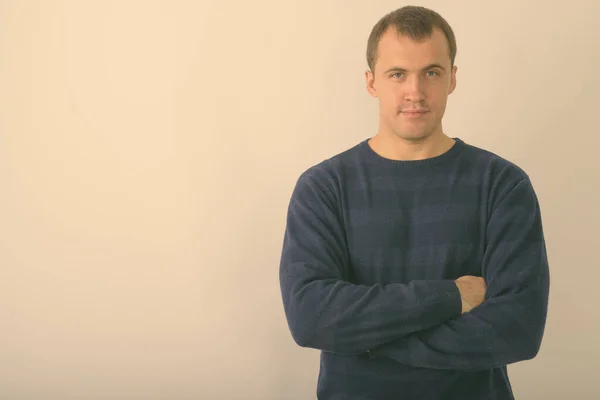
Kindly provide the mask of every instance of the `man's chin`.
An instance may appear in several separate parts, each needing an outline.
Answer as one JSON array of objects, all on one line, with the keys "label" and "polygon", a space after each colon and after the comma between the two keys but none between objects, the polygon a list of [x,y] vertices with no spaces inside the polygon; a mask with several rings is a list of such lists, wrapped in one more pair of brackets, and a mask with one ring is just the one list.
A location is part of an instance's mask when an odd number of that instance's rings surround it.
[{"label": "man's chin", "polygon": [[431,132],[395,132],[396,136],[404,140],[412,142],[420,142],[425,140],[429,138],[432,134]]}]

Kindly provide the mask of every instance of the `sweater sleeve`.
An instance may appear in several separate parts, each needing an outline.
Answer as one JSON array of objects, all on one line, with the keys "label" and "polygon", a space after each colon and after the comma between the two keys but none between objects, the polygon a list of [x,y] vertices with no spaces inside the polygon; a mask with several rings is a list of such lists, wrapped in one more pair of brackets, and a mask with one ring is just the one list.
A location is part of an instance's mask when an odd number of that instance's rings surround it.
[{"label": "sweater sleeve", "polygon": [[293,338],[299,346],[344,354],[361,354],[374,347],[411,333],[435,326],[461,314],[460,294],[454,280],[416,281],[408,283],[376,284],[371,286],[354,284],[348,281],[348,251],[338,205],[332,184],[327,183],[324,178],[315,179],[314,175],[306,173],[298,179],[289,204],[280,265],[280,284],[285,314]]},{"label": "sweater sleeve", "polygon": [[386,356],[409,366],[439,369],[474,370],[494,368],[533,358],[538,354],[545,327],[548,304],[550,278],[540,211],[538,201],[528,177],[518,183],[500,202],[490,217],[486,232],[486,246],[483,259],[482,273],[487,285],[486,297],[481,305],[455,319],[447,321],[436,327],[412,334],[374,349],[371,353],[372,357]]}]

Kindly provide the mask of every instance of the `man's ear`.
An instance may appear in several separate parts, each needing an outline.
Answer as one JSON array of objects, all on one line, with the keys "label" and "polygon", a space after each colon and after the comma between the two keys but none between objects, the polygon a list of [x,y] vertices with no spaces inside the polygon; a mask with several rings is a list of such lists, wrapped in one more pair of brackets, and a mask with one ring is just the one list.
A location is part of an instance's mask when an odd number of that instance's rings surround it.
[{"label": "man's ear", "polygon": [[372,97],[378,97],[377,95],[377,91],[375,85],[375,80],[373,72],[369,70],[368,69],[365,73],[366,83],[367,90]]},{"label": "man's ear", "polygon": [[456,80],[457,66],[453,66],[451,74],[451,81],[449,90],[449,94],[453,93],[456,87]]}]

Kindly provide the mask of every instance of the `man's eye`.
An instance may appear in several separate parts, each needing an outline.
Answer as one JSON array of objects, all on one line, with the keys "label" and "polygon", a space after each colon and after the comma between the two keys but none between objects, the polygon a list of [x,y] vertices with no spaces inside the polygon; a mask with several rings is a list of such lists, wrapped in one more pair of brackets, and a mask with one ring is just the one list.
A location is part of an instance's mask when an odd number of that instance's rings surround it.
[{"label": "man's eye", "polygon": [[398,72],[396,73],[395,73],[391,76],[393,77],[400,78],[402,74],[403,73]]},{"label": "man's eye", "polygon": [[436,71],[429,71],[427,72],[428,76],[432,77],[435,76],[439,76],[439,73]]}]

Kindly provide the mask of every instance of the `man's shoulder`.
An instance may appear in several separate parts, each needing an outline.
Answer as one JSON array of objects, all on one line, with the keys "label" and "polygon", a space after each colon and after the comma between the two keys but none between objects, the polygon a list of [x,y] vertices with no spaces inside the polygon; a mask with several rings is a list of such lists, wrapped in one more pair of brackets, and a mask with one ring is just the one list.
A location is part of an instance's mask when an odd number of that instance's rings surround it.
[{"label": "man's shoulder", "polygon": [[353,165],[358,161],[360,161],[360,146],[364,145],[364,141],[361,141],[330,156],[317,163],[310,166],[303,171],[300,175],[299,180],[306,180],[318,183],[330,183],[339,180],[345,173]]},{"label": "man's shoulder", "polygon": [[506,182],[506,180],[516,182],[529,178],[524,169],[515,162],[499,154],[488,149],[465,143],[465,148],[462,154],[466,159],[469,167],[475,169],[477,172],[485,174],[489,179],[496,180],[500,179]]}]

